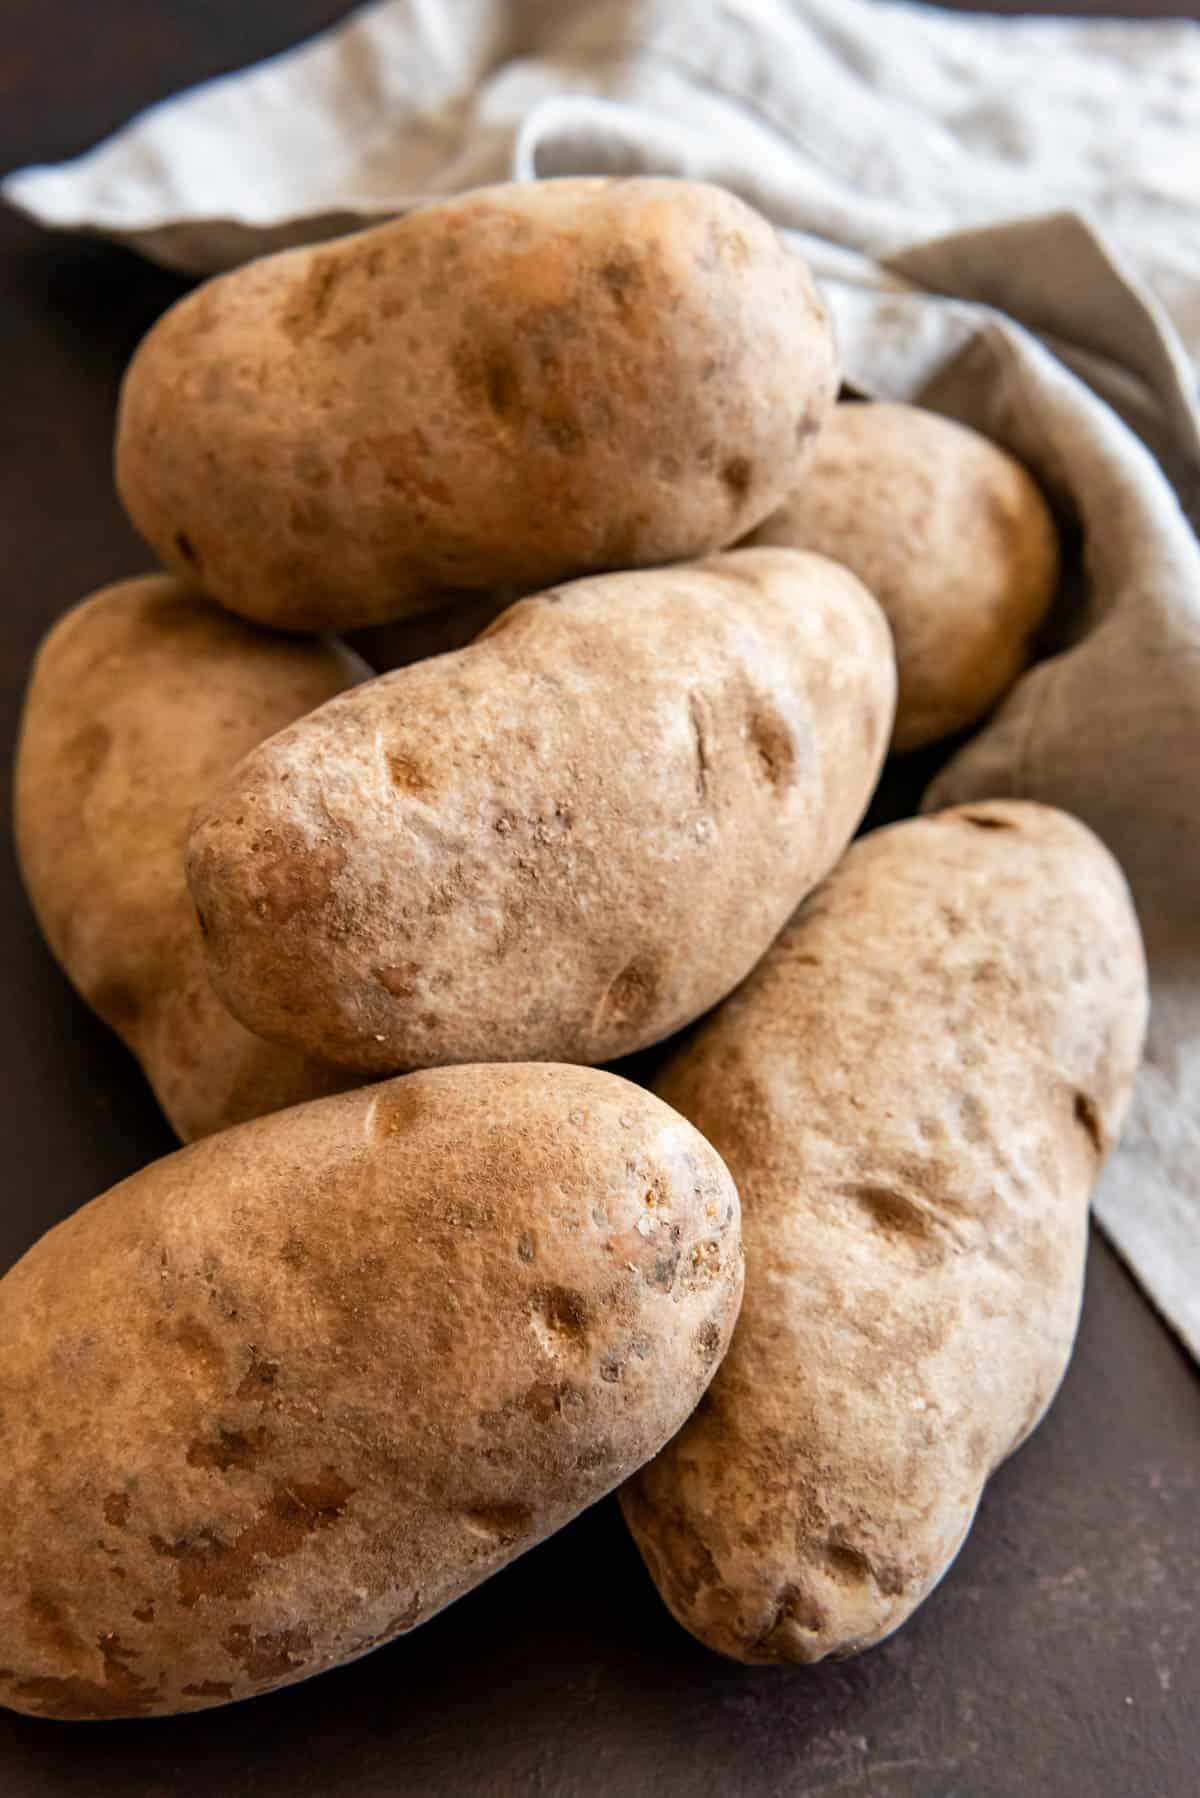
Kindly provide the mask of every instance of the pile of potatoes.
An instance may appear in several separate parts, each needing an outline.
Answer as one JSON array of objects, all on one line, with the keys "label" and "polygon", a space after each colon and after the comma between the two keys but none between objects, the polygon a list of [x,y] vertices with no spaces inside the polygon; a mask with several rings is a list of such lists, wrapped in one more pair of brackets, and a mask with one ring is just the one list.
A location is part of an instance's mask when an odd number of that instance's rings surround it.
[{"label": "pile of potatoes", "polygon": [[[831,325],[805,266],[749,208],[715,187],[643,179],[557,181],[470,194],[337,242],[271,257],[196,289],[150,331],[124,381],[115,454],[121,499],[167,571],[101,591],[53,627],[32,671],[15,774],[19,861],[46,941],[82,996],[134,1052],[185,1147],[77,1211],[0,1280],[0,1702],[39,1716],[85,1719],[196,1710],[260,1693],[354,1658],[416,1626],[612,1489],[665,1604],[703,1642],[745,1662],[810,1662],[877,1643],[912,1613],[953,1561],[991,1470],[1036,1427],[1067,1365],[1080,1300],[1089,1194],[1129,1098],[1146,1017],[1143,951],[1123,876],[1085,827],[1055,810],[999,799],[855,836],[886,758],[976,722],[1022,668],[1058,583],[1055,524],[1028,473],[966,428],[907,406],[840,401]],[[650,1091],[598,1066],[688,1031],[664,1051]],[[395,665],[379,675],[328,633],[363,630]]]}]

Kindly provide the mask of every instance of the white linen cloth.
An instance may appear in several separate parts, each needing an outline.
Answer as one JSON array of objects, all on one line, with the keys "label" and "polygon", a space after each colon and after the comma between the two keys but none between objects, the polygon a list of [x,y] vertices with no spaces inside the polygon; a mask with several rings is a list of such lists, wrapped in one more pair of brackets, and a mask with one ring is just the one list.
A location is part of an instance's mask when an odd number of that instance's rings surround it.
[{"label": "white linen cloth", "polygon": [[158,106],[74,164],[10,175],[4,197],[45,225],[105,233],[179,269],[206,273],[270,249],[330,235],[469,185],[579,173],[670,173],[721,181],[789,230],[822,279],[837,321],[848,381],[868,395],[919,400],[978,427],[1022,456],[1081,534],[1085,588],[1068,622],[1067,648],[1028,672],[992,719],[935,780],[927,806],[1004,793],[1060,804],[1091,823],[1121,859],[1135,892],[1152,965],[1153,1013],[1147,1059],[1125,1137],[1106,1168],[1095,1205],[1099,1220],[1161,1310],[1200,1358],[1200,544],[1200,29],[1193,24],[997,19],[858,0],[382,0],[301,49]]}]

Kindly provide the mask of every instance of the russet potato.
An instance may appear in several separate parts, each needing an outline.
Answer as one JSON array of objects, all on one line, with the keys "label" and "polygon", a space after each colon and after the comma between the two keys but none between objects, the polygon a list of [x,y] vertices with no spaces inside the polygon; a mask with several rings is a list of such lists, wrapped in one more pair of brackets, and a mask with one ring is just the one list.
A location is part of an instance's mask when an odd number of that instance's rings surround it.
[{"label": "russet potato", "polygon": [[283,637],[249,626],[168,576],[147,576],[106,588],[58,620],[40,648],[28,689],[16,759],[15,798],[17,850],[25,884],[47,942],[79,993],[137,1056],[173,1128],[185,1140],[347,1085],[347,1079],[319,1060],[260,1040],[234,1019],[212,989],[182,861],[192,812],[250,747],[370,673],[362,662],[337,643]]},{"label": "russet potato", "polygon": [[215,988],[250,1030],[368,1076],[457,1061],[540,1059],[602,1063],[666,1037],[709,1008],[747,975],[800,900],[837,860],[868,805],[890,731],[895,677],[890,638],[877,605],[850,573],[818,558],[787,551],[746,551],[676,568],[594,578],[516,603],[464,650],[398,670],[337,699],[250,753],[195,817],[187,860]]},{"label": "russet potato", "polygon": [[1142,947],[1129,893],[1114,860],[1082,824],[1048,807],[998,800],[963,807],[872,833],[855,844],[743,987],[667,1061],[655,1090],[696,1125],[724,1158],[740,1188],[747,1269],[744,1307],[728,1354],[695,1417],[622,1494],[626,1517],[663,1598],[681,1623],[714,1649],[745,1662],[810,1662],[863,1650],[898,1628],[945,1573],[967,1533],[987,1477],[1032,1431],[1050,1403],[1069,1359],[1081,1298],[1090,1194],[1104,1155],[1118,1134],[1139,1059],[1148,1005]]},{"label": "russet potato", "polygon": [[437,606],[440,592],[539,589],[572,576],[701,556],[737,540],[784,500],[833,401],[837,381],[830,323],[805,266],[764,219],[726,191],[681,180],[584,178],[497,187],[463,195],[337,241],[274,255],[211,281],[183,299],[152,328],[123,382],[116,446],[117,484],[131,519],[168,568],[198,580],[222,604],[264,624],[297,629],[364,627]]},{"label": "russet potato", "polygon": [[973,429],[931,412],[903,404],[844,402],[833,409],[796,489],[784,505],[749,536],[750,544],[798,547],[829,556],[850,568],[879,600],[894,634],[898,669],[898,696],[893,748],[913,750],[973,724],[998,702],[1031,657],[1032,641],[1056,594],[1060,550],[1054,520],[1033,478],[1015,458]]},{"label": "russet potato", "polygon": [[441,1069],[303,1105],[213,1136],[141,1171],[55,1228],[0,1281],[0,1703],[44,1717],[87,1719],[196,1710],[267,1691],[359,1656],[422,1622],[594,1502],[658,1449],[685,1420],[721,1359],[737,1311],[742,1274],[736,1189],[714,1151],[662,1102],[608,1073],[541,1065]]}]

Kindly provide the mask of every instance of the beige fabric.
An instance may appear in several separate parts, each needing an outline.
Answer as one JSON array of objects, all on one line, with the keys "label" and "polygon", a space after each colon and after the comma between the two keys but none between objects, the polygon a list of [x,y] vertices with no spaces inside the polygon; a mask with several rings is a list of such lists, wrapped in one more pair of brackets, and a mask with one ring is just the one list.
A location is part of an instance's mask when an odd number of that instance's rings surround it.
[{"label": "beige fabric", "polygon": [[72,166],[10,176],[4,192],[45,222],[126,237],[167,263],[197,271],[229,265],[269,245],[305,241],[429,197],[496,180],[588,171],[674,171],[725,182],[780,222],[874,254],[961,226],[1065,207],[1093,210],[1154,286],[1200,354],[1200,31],[1193,24],[973,18],[875,0],[382,0],[297,51],[158,107]]},{"label": "beige fabric", "polygon": [[1012,794],[1060,803],[1092,824],[1120,857],[1133,885],[1150,951],[1154,997],[1149,1053],[1128,1131],[1103,1180],[1096,1212],[1152,1296],[1200,1357],[1200,546],[1200,423],[1193,358],[1200,355],[1200,29],[1192,25],[972,18],[860,0],[386,0],[302,50],[159,107],[73,165],[9,177],[6,198],[49,225],[105,232],[181,269],[210,270],[485,181],[584,172],[672,172],[724,181],[793,232],[825,283],[837,318],[849,379],[867,394],[925,402],[981,428],[1025,458],[1081,532],[1084,579],[1061,653],[1032,670],[933,786],[927,804]]},{"label": "beige fabric", "polygon": [[[934,242],[897,260],[930,288],[967,286],[981,300],[998,288],[1011,316],[917,291],[887,297],[849,281],[828,280],[850,379],[879,398],[916,398],[979,428],[1022,457],[1080,526],[1085,580],[1065,651],[1031,669],[988,724],[949,765],[925,797],[926,810],[979,797],[1017,796],[1055,803],[1086,820],[1117,854],[1134,889],[1151,966],[1153,1001],[1147,1056],[1124,1137],[1103,1175],[1094,1208],[1109,1235],[1196,1355],[1200,1355],[1200,549],[1193,526],[1200,518],[1200,436],[1182,384],[1162,383],[1160,405],[1152,407],[1150,381],[1129,412],[1170,449],[1180,494],[1118,415],[1010,316],[1033,317],[1070,270],[1087,273],[1093,304],[1125,323],[1125,342],[1136,343],[1149,316],[1076,221],[1066,218]],[[1098,367],[1096,381],[1121,398],[1123,375]],[[951,348],[941,359],[930,356],[930,339],[941,334]],[[1191,503],[1191,526],[1179,504],[1181,495]]]}]

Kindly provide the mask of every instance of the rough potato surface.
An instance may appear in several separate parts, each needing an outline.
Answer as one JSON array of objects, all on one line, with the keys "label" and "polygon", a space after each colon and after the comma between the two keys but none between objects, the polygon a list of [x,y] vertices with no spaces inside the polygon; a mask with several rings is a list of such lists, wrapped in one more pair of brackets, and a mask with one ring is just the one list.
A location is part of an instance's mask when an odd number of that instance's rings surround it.
[{"label": "rough potato surface", "polygon": [[354,1658],[420,1623],[591,1504],[663,1445],[693,1408],[726,1346],[739,1303],[742,1276],[736,1189],[717,1156],[690,1126],[652,1096],[611,1075],[566,1066],[441,1069],[298,1107],[210,1138],[143,1170],[50,1232],[0,1283],[0,1702],[40,1716],[85,1719],[196,1710],[260,1693]]},{"label": "rough potato surface", "polygon": [[572,576],[701,556],[737,540],[784,500],[833,401],[837,383],[831,326],[804,264],[756,212],[718,188],[662,179],[568,179],[479,190],[335,242],[269,257],[202,285],[158,322],[135,355],[123,386],[116,449],[117,483],[129,516],[169,569],[196,578],[225,606],[265,624],[302,629],[366,626],[438,605],[440,590],[540,589]]},{"label": "rough potato surface", "polygon": [[367,1075],[471,1059],[606,1061],[663,1038],[709,1008],[749,972],[797,904],[840,856],[869,801],[890,730],[895,678],[890,639],[878,607],[852,575],[819,558],[769,549],[714,558],[709,563],[591,579],[515,604],[466,650],[388,674],[335,701],[251,753],[196,818],[188,872],[218,992],[252,1030]]},{"label": "rough potato surface", "polygon": [[899,1627],[948,1569],[967,1532],[987,1476],[1036,1426],[1057,1388],[1070,1354],[1081,1296],[1089,1197],[1100,1162],[1119,1131],[1140,1053],[1147,1008],[1142,946],[1124,879],[1106,850],[1073,818],[1033,804],[989,801],[899,825],[862,838],[805,906],[749,981],[666,1065],[655,1089],[700,1128],[725,1159],[741,1190],[747,1270],[745,1303],[729,1354],[693,1420],[621,1495],[626,1517],[663,1598],[681,1623],[714,1649],[745,1662],[809,1662],[866,1648]]},{"label": "rough potato surface", "polygon": [[1058,581],[1059,553],[1055,523],[1036,484],[1019,462],[984,436],[950,419],[908,405],[854,402],[838,404],[821,434],[800,485],[781,509],[750,535],[752,544],[793,546],[825,554],[851,568],[879,600],[895,637],[899,684],[893,748],[912,750],[976,722],[1007,691],[1029,659],[1032,638],[1052,602]]},{"label": "rough potato surface", "polygon": [[94,594],[57,623],[39,650],[25,704],[15,777],[16,838],[23,877],[46,941],[79,993],[137,1056],[173,1128],[185,1140],[345,1086],[345,1075],[294,1051],[263,1042],[234,1019],[213,991],[182,865],[191,815],[247,749],[366,675],[365,666],[337,644],[276,637],[237,620],[172,578],[148,576]]}]

